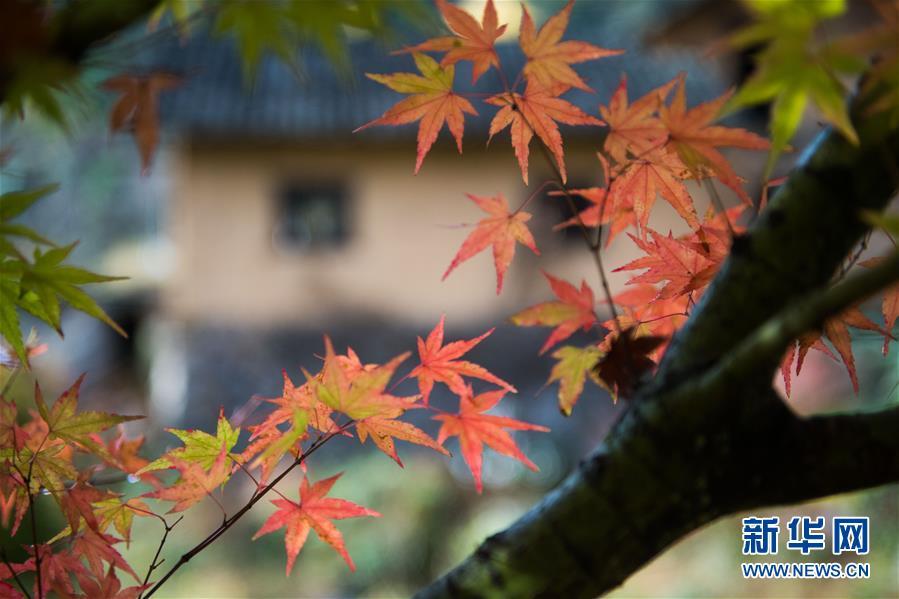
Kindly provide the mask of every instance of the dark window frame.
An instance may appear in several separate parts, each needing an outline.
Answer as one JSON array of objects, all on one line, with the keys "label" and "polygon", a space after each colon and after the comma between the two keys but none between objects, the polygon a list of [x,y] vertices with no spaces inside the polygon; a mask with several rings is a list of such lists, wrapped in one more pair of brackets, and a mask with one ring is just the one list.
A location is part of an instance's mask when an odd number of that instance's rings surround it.
[{"label": "dark window frame", "polygon": [[[279,185],[274,193],[275,210],[272,237],[274,246],[278,249],[289,253],[310,254],[338,249],[348,244],[352,234],[350,219],[350,195],[346,183],[338,181],[319,181],[287,180]],[[328,226],[324,221],[308,223],[305,232],[301,226],[304,220],[320,218],[322,215],[331,216],[334,225]]]}]

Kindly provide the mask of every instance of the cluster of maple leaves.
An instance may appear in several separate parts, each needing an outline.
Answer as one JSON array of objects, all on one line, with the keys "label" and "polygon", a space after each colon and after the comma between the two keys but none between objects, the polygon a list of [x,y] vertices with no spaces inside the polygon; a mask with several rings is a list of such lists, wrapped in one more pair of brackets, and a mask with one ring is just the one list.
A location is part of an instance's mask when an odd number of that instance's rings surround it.
[{"label": "cluster of maple leaves", "polygon": [[[741,218],[754,208],[740,178],[719,149],[770,150],[770,141],[747,130],[716,124],[732,95],[732,91],[688,109],[684,74],[630,102],[625,75],[607,105],[599,105],[597,115],[588,114],[562,97],[572,88],[593,92],[571,65],[622,53],[583,42],[562,39],[570,18],[573,0],[538,29],[524,6],[518,43],[526,59],[521,74],[510,87],[495,45],[507,26],[499,25],[493,0],[487,1],[480,24],[473,16],[444,0],[436,3],[453,35],[433,39],[401,51],[411,53],[420,73],[368,74],[370,78],[409,96],[363,127],[419,122],[416,174],[445,123],[461,152],[465,116],[478,114],[471,101],[453,89],[455,63],[471,61],[473,84],[492,67],[499,70],[505,89],[482,100],[488,105],[498,107],[489,129],[490,138],[508,128],[524,182],[528,184],[529,146],[535,135],[555,161],[557,190],[550,194],[568,199],[579,195],[589,206],[556,226],[589,230],[606,229],[606,245],[625,230],[643,256],[614,270],[639,272],[627,281],[628,289],[605,301],[612,304],[612,319],[598,317],[594,292],[584,280],[579,287],[545,272],[555,299],[526,309],[510,317],[516,325],[555,327],[539,352],[544,353],[579,330],[599,329],[602,341],[583,347],[565,345],[552,354],[556,361],[548,380],[560,382],[559,399],[562,412],[570,414],[588,378],[614,394],[630,395],[663,354],[668,340],[684,321],[728,255],[733,236],[742,233]],[[520,206],[512,211],[502,192],[493,197],[467,196],[487,214],[465,240],[444,274],[445,279],[459,264],[492,246],[499,294],[517,242],[540,254],[526,223],[533,217]],[[601,127],[604,140],[597,154],[602,185],[584,189],[568,189],[563,144],[558,124]],[[899,314],[895,288],[884,298],[884,327],[877,325],[855,308],[828,322],[823,330],[847,368],[856,391],[858,385],[847,326],[876,331],[891,339],[890,331]],[[711,195],[717,199],[713,179],[729,188],[741,203],[732,209],[711,208],[700,218],[687,185],[691,182],[708,184]],[[685,235],[664,234],[649,227],[649,219],[658,196],[670,204],[692,231]],[[784,359],[783,374],[788,394],[794,357],[797,374],[809,348],[834,357],[817,332],[799,339]],[[590,251],[601,252],[599,236]],[[443,53],[439,62],[425,53]]]},{"label": "cluster of maple leaves", "polygon": [[[322,369],[314,375],[304,371],[306,382],[296,386],[285,372],[282,396],[267,401],[273,408],[260,423],[248,426],[244,447],[238,451],[242,431],[220,412],[215,435],[199,430],[169,429],[182,443],[152,462],[138,455],[144,438],[127,439],[122,432],[105,442],[100,434],[135,417],[77,409],[81,378],[48,408],[36,386],[35,409],[25,423],[20,425],[17,405],[11,401],[0,399],[0,518],[14,536],[40,495],[50,495],[66,518],[67,527],[48,542],[25,546],[30,556],[22,563],[0,563],[0,589],[8,596],[24,596],[12,581],[22,584],[19,576],[40,570],[30,596],[41,597],[52,591],[64,596],[135,598],[153,588],[153,565],[142,580],[115,546],[130,541],[134,516],[163,518],[145,502],[150,499],[172,503],[169,513],[181,512],[210,496],[214,497],[237,473],[244,472],[255,485],[250,506],[284,476],[272,477],[284,460],[305,470],[295,500],[283,494],[272,502],[276,508],[253,538],[285,528],[288,575],[311,530],[334,549],[355,570],[342,536],[332,520],[380,514],[347,500],[326,497],[340,475],[313,482],[305,475],[307,455],[335,436],[356,437],[363,444],[370,438],[376,447],[402,466],[395,443],[400,440],[421,445],[449,456],[443,444],[455,436],[480,492],[484,445],[536,469],[507,431],[514,430],[548,431],[544,427],[489,413],[513,387],[478,364],[460,358],[492,333],[444,344],[443,318],[425,339],[418,338],[419,363],[404,377],[417,379],[419,394],[408,396],[394,396],[388,386],[409,352],[382,364],[364,364],[352,349],[339,356],[326,336]],[[108,470],[152,487],[139,496],[129,497],[103,488],[98,482]],[[440,424],[437,440],[413,424],[400,419],[408,410],[429,409]],[[429,404],[431,393],[438,382],[458,396],[458,411],[446,413]],[[467,379],[478,379],[499,387],[476,395]],[[117,574],[124,572],[137,583],[123,589]],[[177,472],[174,481],[160,472]],[[93,458],[91,463],[83,466],[81,458]]]}]

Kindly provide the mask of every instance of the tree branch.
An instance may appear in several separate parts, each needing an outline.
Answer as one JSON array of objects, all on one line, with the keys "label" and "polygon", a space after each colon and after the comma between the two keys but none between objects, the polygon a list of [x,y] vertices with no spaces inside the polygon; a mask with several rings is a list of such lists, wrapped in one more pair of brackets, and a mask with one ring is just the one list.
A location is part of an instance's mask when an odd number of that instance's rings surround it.
[{"label": "tree branch", "polygon": [[862,142],[856,147],[831,130],[824,133],[748,233],[735,239],[730,257],[669,348],[655,379],[642,389],[602,445],[559,486],[509,528],[490,538],[460,565],[419,593],[418,597],[591,597],[613,589],[680,537],[721,516],[746,509],[804,500],[899,481],[899,407],[879,413],[798,418],[771,387],[772,372],[790,340],[899,277],[899,258],[894,255],[879,266],[822,292],[847,254],[868,228],[858,215],[864,209],[881,210],[899,187],[894,173],[899,159],[899,130],[854,108],[853,114]]}]

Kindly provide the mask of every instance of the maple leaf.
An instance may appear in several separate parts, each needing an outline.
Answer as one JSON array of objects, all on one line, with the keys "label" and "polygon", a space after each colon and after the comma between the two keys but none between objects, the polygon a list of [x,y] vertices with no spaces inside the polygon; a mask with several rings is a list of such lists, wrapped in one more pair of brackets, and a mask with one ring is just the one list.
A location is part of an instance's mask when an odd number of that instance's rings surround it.
[{"label": "maple leaf", "polygon": [[469,101],[453,92],[454,66],[441,67],[432,57],[416,52],[413,56],[420,75],[409,73],[397,73],[390,75],[366,74],[370,78],[398,92],[412,95],[392,107],[380,117],[358,128],[354,132],[360,131],[374,125],[400,125],[419,121],[417,158],[414,173],[418,173],[424,159],[445,123],[455,139],[459,153],[462,154],[462,141],[464,129],[464,114],[477,115],[476,111]]},{"label": "maple leaf", "polygon": [[362,443],[370,436],[375,445],[384,453],[396,461],[402,468],[403,464],[397,454],[395,444],[396,439],[402,440],[427,447],[449,456],[449,452],[422,430],[410,423],[388,418],[373,416],[359,421],[356,425],[356,430]]},{"label": "maple leaf", "polygon": [[203,469],[210,469],[219,458],[223,449],[227,455],[237,442],[240,434],[240,428],[233,428],[228,420],[224,415],[223,409],[220,409],[215,436],[200,430],[192,429],[185,430],[169,428],[165,430],[179,438],[184,445],[174,449],[139,470],[138,474],[175,467],[176,462],[188,462],[195,463]]},{"label": "maple leaf", "polygon": [[433,51],[446,53],[440,64],[444,66],[452,65],[459,61],[466,60],[472,62],[472,85],[492,66],[499,67],[499,59],[495,49],[495,42],[505,32],[507,25],[498,25],[498,19],[493,0],[489,0],[485,5],[482,20],[480,24],[467,12],[444,0],[436,0],[436,4],[448,27],[456,35],[433,38],[413,47],[404,49],[399,53]]},{"label": "maple leaf", "polygon": [[583,41],[560,41],[568,25],[574,0],[569,0],[565,7],[546,21],[538,32],[526,6],[522,4],[522,18],[519,35],[519,43],[528,60],[523,71],[529,81],[536,81],[547,87],[559,84],[591,92],[593,91],[569,65],[600,58],[622,54],[624,50],[609,50]]},{"label": "maple leaf", "polygon": [[271,502],[279,509],[270,516],[253,537],[254,540],[264,535],[286,527],[285,544],[287,556],[286,573],[289,575],[297,557],[307,538],[310,530],[314,530],[319,538],[331,546],[346,562],[351,570],[355,571],[355,566],[345,546],[342,535],[330,520],[365,516],[380,517],[379,513],[346,500],[325,497],[342,474],[338,474],[310,485],[308,477],[304,477],[299,489],[300,501],[295,502],[284,499],[276,499]]},{"label": "maple leaf", "polygon": [[173,513],[184,511],[209,495],[218,487],[225,484],[230,477],[231,473],[226,446],[222,445],[218,455],[210,467],[204,467],[201,461],[189,461],[175,457],[168,458],[171,465],[179,471],[180,477],[173,485],[144,494],[143,497],[153,498],[176,503],[168,512]]},{"label": "maple leaf", "polygon": [[394,420],[407,410],[417,406],[418,396],[406,397],[395,397],[384,391],[399,364],[408,357],[408,353],[400,355],[384,365],[370,364],[364,365],[352,349],[348,349],[347,356],[336,356],[330,339],[325,337],[326,350],[325,363],[320,381],[315,381],[315,394],[332,407],[356,420],[356,431],[362,444],[371,436],[375,446],[402,466],[395,447],[395,438],[422,445],[446,454],[444,449],[423,431],[409,423]]},{"label": "maple leaf", "polygon": [[732,90],[712,100],[686,110],[685,79],[682,74],[670,105],[659,107],[659,116],[669,134],[668,148],[674,151],[683,163],[689,168],[696,178],[710,174],[732,189],[747,205],[753,204],[742,186],[742,180],[736,174],[726,158],[718,151],[718,147],[730,147],[755,150],[768,150],[771,142],[762,137],[743,129],[712,125],[731,95]]},{"label": "maple leaf", "polygon": [[543,354],[551,347],[569,337],[580,328],[587,332],[597,321],[594,310],[594,293],[584,280],[579,290],[568,282],[554,277],[547,272],[543,272],[558,300],[541,303],[526,309],[510,317],[511,322],[519,326],[551,326],[556,327],[541,347],[539,353]]},{"label": "maple leaf", "polygon": [[[757,48],[764,43],[764,48],[753,56],[756,69],[744,82],[730,103],[731,109],[762,103],[771,103],[770,127],[774,144],[766,169],[766,175],[770,173],[780,152],[787,148],[788,143],[798,128],[809,99],[815,103],[823,119],[834,125],[846,138],[858,145],[858,137],[852,125],[846,101],[846,90],[842,79],[848,74],[854,75],[867,70],[865,80],[873,77],[866,60],[855,51],[839,43],[820,43],[815,30],[820,21],[837,16],[845,10],[845,2],[777,2],[752,1],[748,3],[756,21],[732,35],[729,43],[738,48]],[[875,29],[860,32],[860,38],[875,41],[878,37]],[[895,52],[895,29],[887,34],[887,46]]]},{"label": "maple leaf", "polygon": [[[617,326],[621,328],[635,327],[640,335],[660,337],[668,339],[686,322],[688,311],[693,302],[688,294],[665,299],[659,297],[659,290],[652,284],[631,284],[628,289],[614,297],[614,303],[624,309],[619,313]],[[661,357],[667,344],[662,343],[651,355],[657,362]],[[614,337],[610,334],[599,345],[606,352]],[[616,323],[610,320],[601,324],[608,330],[615,331]]]},{"label": "maple leaf", "polygon": [[535,81],[530,81],[523,94],[504,92],[491,97],[485,101],[490,104],[501,107],[492,120],[489,132],[490,139],[505,128],[510,127],[511,142],[520,166],[524,182],[528,183],[529,144],[535,133],[552,154],[558,166],[563,183],[568,179],[564,159],[563,140],[555,121],[570,125],[603,125],[602,121],[586,113],[576,106],[558,97],[569,88],[564,86],[547,87]]},{"label": "maple leaf", "polygon": [[528,247],[534,254],[539,255],[534,239],[525,223],[532,218],[532,214],[519,210],[510,213],[507,200],[501,193],[493,197],[484,197],[471,194],[465,195],[491,216],[479,221],[476,228],[465,240],[442,277],[443,281],[460,264],[492,245],[497,279],[497,296],[501,292],[504,275],[514,256],[516,241]]},{"label": "maple leaf", "polygon": [[[286,371],[282,371],[283,388],[281,397],[266,400],[278,407],[260,424],[250,427],[251,433],[248,446],[241,455],[240,459],[243,463],[255,457],[252,467],[262,467],[261,480],[265,481],[286,453],[298,451],[298,443],[307,436],[307,426],[311,425],[318,430],[326,433],[337,429],[337,425],[330,417],[332,411],[330,407],[316,399],[309,384],[304,384],[298,387],[292,382]],[[289,428],[285,431],[277,427],[287,423]]]},{"label": "maple leaf", "polygon": [[[899,316],[899,285],[894,285],[884,291],[882,303],[882,312],[884,319],[884,331],[888,332],[892,331]],[[875,267],[886,259],[885,257],[878,257],[861,262],[860,265],[866,267]],[[884,357],[888,354],[891,337],[888,333],[884,340],[883,351]]]},{"label": "maple leaf", "polygon": [[[829,350],[821,341],[822,334],[830,341],[847,370],[855,393],[859,392],[859,386],[851,344],[851,337],[848,327],[879,332],[888,339],[892,338],[890,332],[870,320],[856,307],[853,307],[825,321],[821,331],[812,331],[801,336],[798,343],[796,375],[800,372],[803,360],[810,349],[816,349],[834,358],[833,354]],[[789,365],[793,360],[794,350],[791,346],[782,364],[782,371],[789,396]]]},{"label": "maple leaf", "polygon": [[[6,563],[0,564],[0,579],[7,580],[27,572],[35,572],[39,567],[34,555],[40,555],[40,561],[39,565],[44,589],[51,588],[57,592],[61,591],[70,595],[75,593],[71,578],[73,574],[80,582],[90,578],[90,574],[82,562],[74,547],[64,551],[54,552],[48,543],[24,548],[31,556],[24,562],[10,565]],[[37,591],[37,582],[35,579],[32,597],[41,597]]]},{"label": "maple leaf", "polygon": [[822,353],[837,362],[836,357],[830,349],[822,342],[820,332],[811,332],[803,335],[790,344],[781,365],[781,372],[784,382],[786,396],[790,398],[791,392],[791,368],[794,363],[796,364],[796,375],[798,376],[807,353],[810,349],[814,349]]},{"label": "maple leaf", "polygon": [[181,78],[173,74],[157,72],[144,75],[119,75],[108,79],[101,85],[107,90],[122,94],[112,109],[110,116],[110,128],[113,133],[129,127],[133,135],[141,157],[142,170],[145,174],[149,170],[154,152],[159,142],[158,97],[160,92],[174,88],[182,82]]},{"label": "maple leaf", "polygon": [[385,390],[397,367],[408,358],[409,352],[397,356],[384,365],[373,365],[369,368],[355,369],[337,356],[329,337],[325,336],[326,354],[320,380],[311,378],[313,392],[316,398],[331,408],[356,420],[377,416],[392,418],[397,416],[416,403],[417,397],[401,398],[390,395]]},{"label": "maple leaf", "polygon": [[112,497],[98,501],[94,505],[94,512],[99,521],[98,531],[105,532],[112,526],[125,542],[127,547],[130,542],[133,519],[135,515],[143,517],[152,517],[153,513],[145,503],[136,497],[124,501],[119,497]]},{"label": "maple leaf", "polygon": [[639,157],[651,149],[657,147],[667,139],[668,132],[656,115],[658,110],[678,80],[674,79],[651,91],[632,103],[628,102],[626,75],[622,75],[620,83],[610,100],[608,106],[600,106],[599,111],[608,128],[603,148],[619,166],[628,162],[628,156]]},{"label": "maple leaf", "polygon": [[670,234],[665,236],[649,228],[651,240],[644,240],[630,234],[631,239],[646,255],[614,270],[613,272],[646,269],[645,272],[630,279],[626,284],[651,283],[665,283],[658,295],[658,299],[669,299],[703,289],[711,280],[719,265],[702,252],[696,245],[682,239],[675,238]]},{"label": "maple leaf", "polygon": [[655,149],[644,154],[642,158],[632,160],[621,174],[612,183],[608,201],[614,206],[631,204],[638,224],[642,229],[646,229],[652,208],[658,195],[662,196],[692,228],[700,225],[692,199],[683,181],[690,173],[678,157],[661,149]]},{"label": "maple leaf", "polygon": [[503,429],[549,432],[548,428],[506,417],[491,415],[483,413],[496,406],[506,393],[504,389],[490,391],[474,396],[469,386],[460,397],[460,405],[458,414],[438,414],[432,417],[442,422],[437,441],[442,444],[450,437],[458,436],[462,455],[473,476],[477,492],[482,493],[482,460],[484,443],[500,454],[517,459],[534,472],[538,470],[537,466],[523,454],[509,433]]},{"label": "maple leaf", "polygon": [[106,576],[101,578],[79,580],[83,593],[76,597],[82,597],[86,599],[139,599],[142,592],[150,587],[150,584],[132,586],[123,589],[112,565],[107,570]]},{"label": "maple leaf", "polygon": [[428,405],[429,397],[435,382],[443,382],[457,395],[467,392],[463,377],[477,378],[497,385],[508,391],[517,392],[513,386],[494,375],[481,366],[468,361],[458,359],[492,333],[494,328],[478,337],[465,341],[455,341],[443,346],[445,314],[424,341],[420,336],[417,340],[420,364],[411,371],[409,377],[416,377],[424,404]]},{"label": "maple leaf", "polygon": [[124,416],[100,411],[78,411],[78,395],[85,376],[82,374],[71,387],[64,391],[54,403],[52,408],[48,408],[37,385],[35,391],[35,402],[41,416],[46,423],[50,434],[64,441],[76,444],[101,457],[105,456],[107,452],[103,445],[97,442],[92,435],[124,422],[140,419],[143,416]]},{"label": "maple leaf", "polygon": [[596,376],[613,392],[613,398],[623,397],[627,398],[632,397],[643,375],[655,368],[655,362],[648,356],[667,339],[663,337],[638,335],[638,328],[632,327],[623,330],[618,334],[613,334],[612,340],[608,345],[608,351],[600,358],[595,367]]},{"label": "maple leaf", "polygon": [[859,387],[851,344],[851,338],[848,328],[850,326],[855,328],[880,332],[889,338],[890,333],[866,317],[858,308],[850,308],[838,316],[827,320],[824,324],[824,334],[833,345],[847,369],[855,392],[858,393]]},{"label": "maple leaf", "polygon": [[580,347],[570,346],[563,346],[551,355],[557,360],[551,371],[547,384],[559,381],[558,399],[561,412],[566,416],[570,415],[582,392],[586,381],[588,377],[597,384],[601,384],[592,370],[604,353],[595,346]]},{"label": "maple leaf", "polygon": [[112,545],[121,541],[113,536],[86,529],[82,534],[78,535],[72,545],[72,553],[82,558],[86,561],[91,572],[98,578],[103,576],[107,567],[117,568],[131,575],[135,580],[139,580],[137,574],[124,558]]},{"label": "maple leaf", "polygon": [[85,478],[89,477],[89,472],[87,476],[81,475],[78,482],[65,490],[61,497],[60,506],[69,526],[69,530],[77,532],[82,519],[91,530],[99,531],[99,522],[94,512],[93,504],[115,497],[111,493],[86,484]]}]

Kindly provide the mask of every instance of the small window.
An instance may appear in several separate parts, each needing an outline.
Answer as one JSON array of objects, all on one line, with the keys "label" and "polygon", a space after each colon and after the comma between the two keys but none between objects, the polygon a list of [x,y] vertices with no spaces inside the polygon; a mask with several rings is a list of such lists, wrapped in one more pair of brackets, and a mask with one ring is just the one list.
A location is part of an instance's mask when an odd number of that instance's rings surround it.
[{"label": "small window", "polygon": [[278,245],[292,250],[311,251],[336,247],[345,243],[347,236],[347,216],[346,195],[343,188],[338,185],[289,184],[280,190],[278,200],[278,209],[275,226],[275,238]]}]

